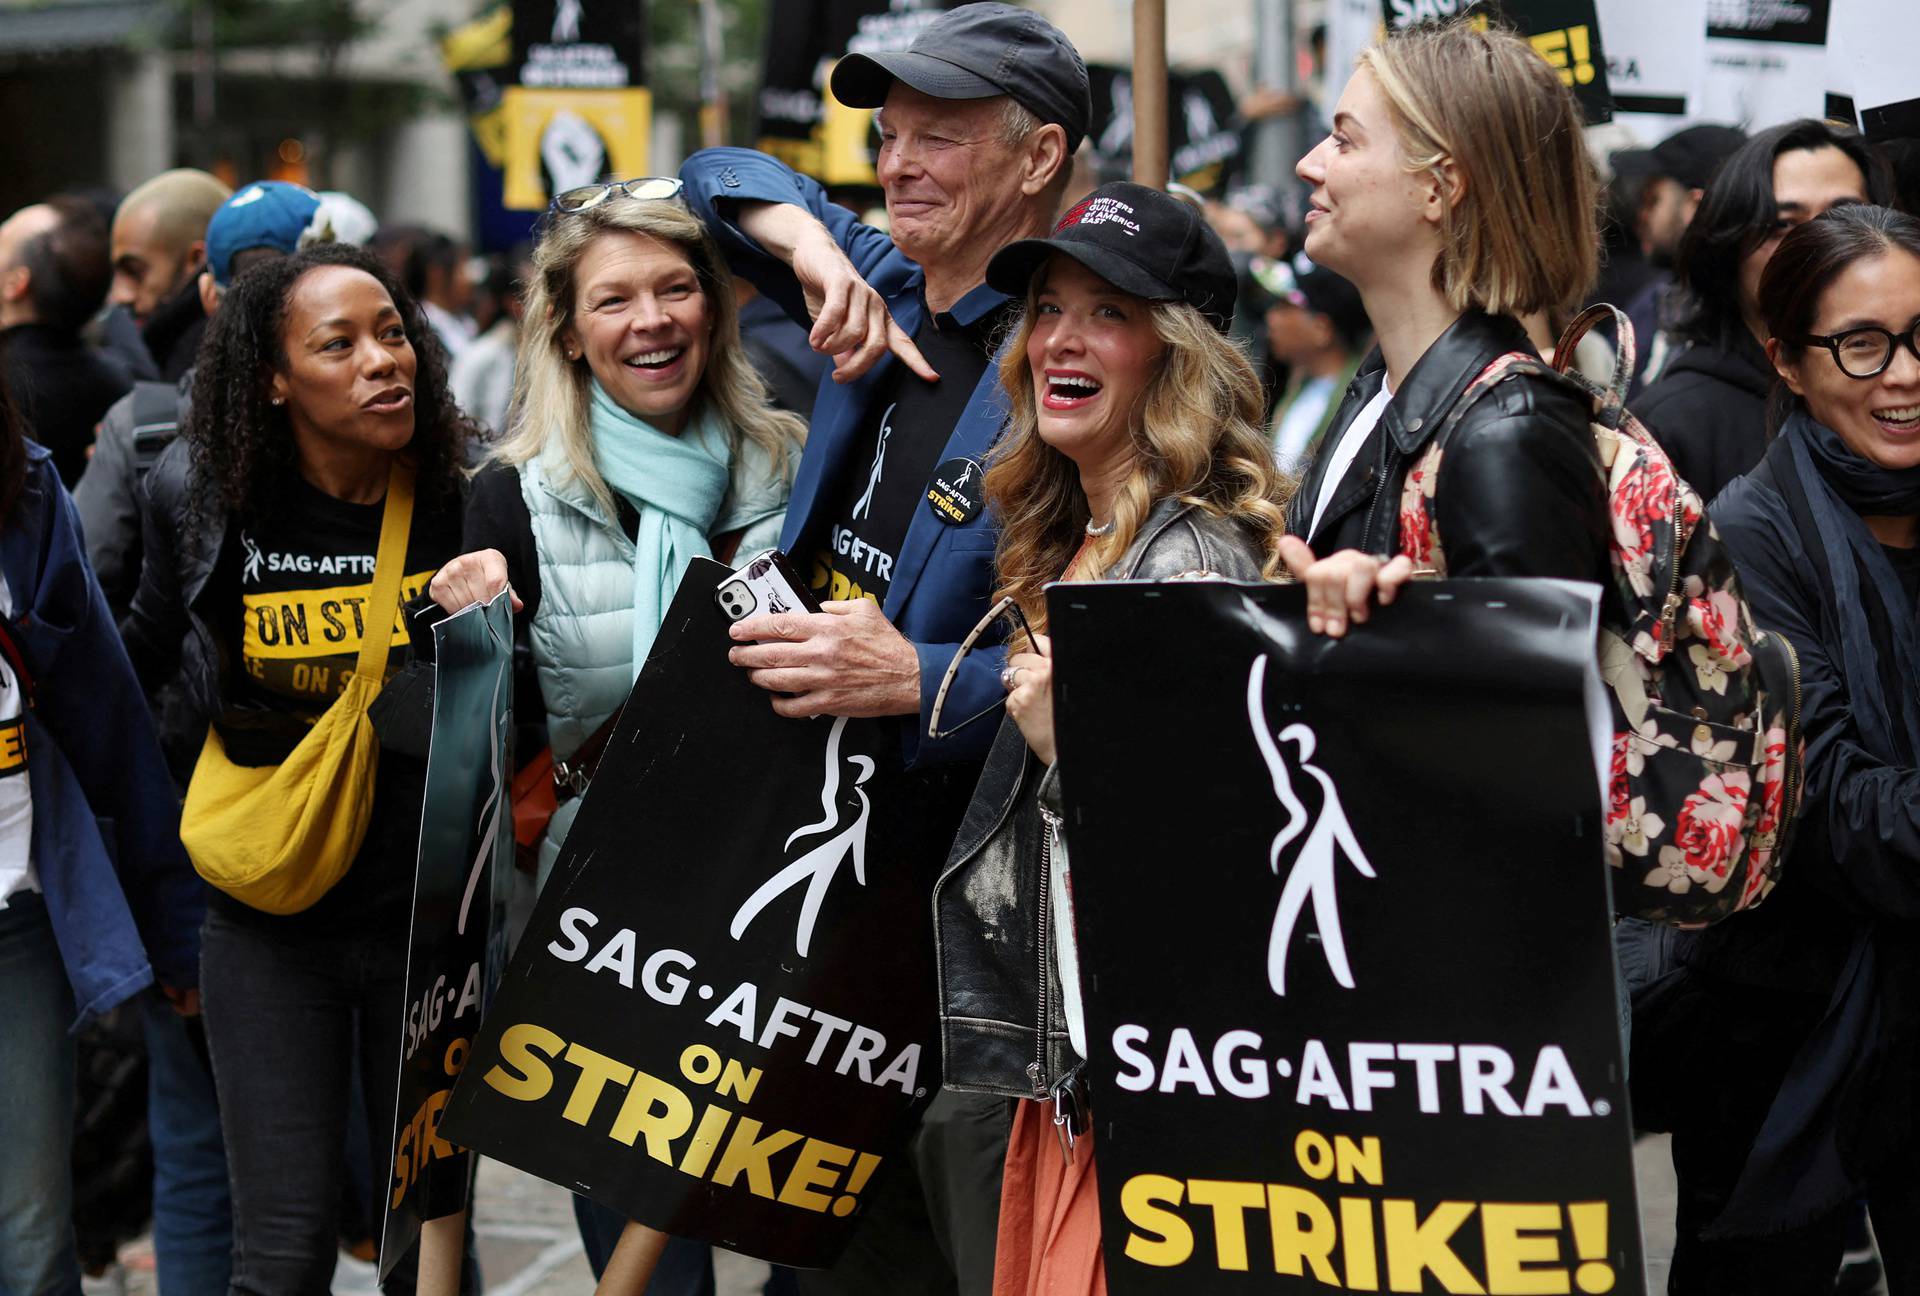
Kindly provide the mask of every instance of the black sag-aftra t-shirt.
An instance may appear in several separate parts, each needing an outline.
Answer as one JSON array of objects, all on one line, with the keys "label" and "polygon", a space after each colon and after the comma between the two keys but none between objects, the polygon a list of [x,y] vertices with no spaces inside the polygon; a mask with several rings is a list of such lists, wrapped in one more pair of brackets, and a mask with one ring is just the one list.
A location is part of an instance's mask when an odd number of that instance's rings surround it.
[{"label": "black sag-aftra t-shirt", "polygon": [[[337,499],[296,478],[273,517],[232,521],[218,568],[229,600],[237,593],[239,616],[226,624],[222,638],[233,685],[217,721],[229,758],[240,764],[272,764],[284,760],[308,727],[344,689],[374,614],[369,606],[384,503],[356,504]],[[269,915],[217,891],[208,901],[214,910],[233,921],[287,935],[357,929],[404,932],[410,907],[424,783],[424,760],[383,747],[375,772],[371,819],[360,849],[344,877],[311,908],[292,915]],[[423,487],[417,495],[402,578],[401,604],[425,587],[438,567],[460,551],[462,511],[458,497],[436,501]],[[403,611],[397,608],[386,664],[389,675],[405,663],[410,646]]]},{"label": "black sag-aftra t-shirt", "polygon": [[[294,482],[284,515],[240,527],[242,628],[240,661],[251,700],[316,717],[344,690],[375,612],[369,607],[385,503],[355,504],[331,497],[301,479]],[[401,606],[425,588],[449,548],[449,538],[417,510],[411,530],[398,600]],[[409,641],[399,610],[386,609],[393,620],[387,667],[389,673],[404,662]]]},{"label": "black sag-aftra t-shirt", "polygon": [[992,360],[993,348],[1007,310],[993,309],[971,324],[961,324],[951,313],[926,311],[912,339],[941,379],[928,383],[898,360],[876,393],[857,443],[862,451],[849,457],[840,487],[840,503],[825,534],[808,536],[808,581],[820,599],[866,598],[883,605],[891,585],[893,568],[917,508],[929,508],[927,486],[959,418]]}]

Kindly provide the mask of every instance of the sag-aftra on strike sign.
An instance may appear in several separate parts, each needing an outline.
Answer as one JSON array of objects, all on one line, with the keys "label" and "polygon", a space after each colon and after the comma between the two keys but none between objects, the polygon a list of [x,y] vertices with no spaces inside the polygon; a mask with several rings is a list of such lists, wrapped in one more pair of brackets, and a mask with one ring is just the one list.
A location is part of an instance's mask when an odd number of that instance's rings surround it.
[{"label": "sag-aftra on strike sign", "polygon": [[445,1111],[444,1136],[570,1188],[649,1226],[794,1266],[830,1265],[859,1221],[861,1206],[940,1081],[929,894],[947,846],[926,825],[957,823],[975,769],[904,775],[893,720],[783,720],[728,657],[728,623],[712,597],[727,568],[699,559],[683,582]]},{"label": "sag-aftra on strike sign", "polygon": [[1268,1292],[1619,1293],[1644,1293],[1612,953],[1596,753],[1583,701],[1595,658],[1593,589],[1555,581],[1418,583],[1338,642],[1307,632],[1302,589],[1203,582],[1055,587],[1050,598],[1058,733],[1090,1058],[1090,1102],[1108,1279],[1115,1294]]}]

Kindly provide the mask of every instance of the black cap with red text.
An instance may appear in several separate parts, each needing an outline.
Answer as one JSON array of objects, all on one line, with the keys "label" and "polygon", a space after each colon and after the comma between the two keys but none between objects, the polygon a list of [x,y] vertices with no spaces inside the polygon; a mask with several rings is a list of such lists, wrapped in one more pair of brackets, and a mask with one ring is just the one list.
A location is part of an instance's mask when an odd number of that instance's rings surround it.
[{"label": "black cap with red text", "polygon": [[1237,295],[1237,277],[1224,244],[1194,205],[1161,191],[1128,181],[1102,185],[1067,211],[1049,238],[1020,240],[1005,247],[992,258],[985,276],[990,286],[1013,297],[1024,297],[1035,273],[1054,253],[1069,256],[1124,292],[1153,301],[1183,301],[1197,308],[1221,333],[1229,329]]},{"label": "black cap with red text", "polygon": [[895,79],[934,98],[962,100],[1008,95],[1046,124],[1059,124],[1065,131],[1069,157],[1086,136],[1092,112],[1089,74],[1083,59],[1065,35],[1042,15],[1009,4],[984,2],[961,5],[944,13],[919,33],[904,52],[851,53],[834,66],[829,84],[834,97],[849,107],[880,108]]}]

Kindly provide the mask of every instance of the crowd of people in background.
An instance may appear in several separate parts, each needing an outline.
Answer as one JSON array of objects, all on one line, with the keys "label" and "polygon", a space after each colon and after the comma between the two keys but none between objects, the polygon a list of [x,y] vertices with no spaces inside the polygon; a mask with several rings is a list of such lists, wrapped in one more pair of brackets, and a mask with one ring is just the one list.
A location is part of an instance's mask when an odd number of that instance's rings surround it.
[{"label": "crowd of people in background", "polygon": [[[1608,511],[1584,398],[1541,368],[1448,416],[1500,356],[1550,353],[1560,327],[1595,300],[1618,305],[1640,336],[1630,407],[1708,506],[1762,626],[1788,637],[1802,665],[1806,811],[1787,878],[1764,907],[1700,933],[1624,920],[1616,930],[1638,1126],[1674,1134],[1677,1296],[1920,1289],[1920,942],[1920,236],[1906,160],[1831,122],[1691,126],[1645,148],[1603,149],[1557,75],[1518,37],[1455,25],[1396,34],[1363,55],[1291,194],[1250,186],[1209,201],[1085,175],[1088,71],[1066,35],[1024,10],[973,3],[944,13],[903,52],[841,59],[832,93],[875,114],[884,229],[765,154],[709,148],[671,177],[619,178],[556,196],[531,242],[482,256],[444,232],[379,222],[350,195],[169,169],[111,204],[56,194],[0,222],[0,729],[24,725],[25,748],[0,747],[0,1147],[0,1290],[64,1296],[150,1214],[162,1296],[324,1294],[341,1246],[370,1257],[384,1196],[431,670],[413,644],[439,615],[512,591],[520,763],[553,762],[559,802],[519,884],[538,891],[688,562],[785,549],[827,610],[738,623],[731,657],[781,715],[890,717],[897,770],[927,806],[919,868],[941,948],[946,1077],[895,1172],[873,1190],[848,1255],[830,1272],[773,1275],[768,1292],[1104,1292],[1092,1155],[1059,1157],[1053,1110],[1089,1106],[1043,587],[1052,582],[1211,576],[1302,582],[1316,633],[1352,635],[1410,578],[1401,493],[1445,427],[1445,460],[1423,487],[1451,575],[1609,580]],[[201,884],[182,845],[181,802],[220,768],[283,765],[382,642],[387,683],[368,713],[382,751],[343,876],[316,904],[279,914]],[[146,1084],[87,1104],[145,1109],[152,1177],[74,1220],[75,1095],[114,1030],[146,1054]],[[954,526],[923,507],[929,474],[953,458],[985,464],[983,514]],[[649,1290],[673,1296],[714,1290],[708,1248],[676,1241]],[[627,1222],[578,1197],[579,1232],[598,1274]],[[395,525],[402,570],[394,625],[363,615]],[[1615,343],[1595,338],[1569,363],[1608,373]],[[291,635],[287,608],[339,632]]]}]

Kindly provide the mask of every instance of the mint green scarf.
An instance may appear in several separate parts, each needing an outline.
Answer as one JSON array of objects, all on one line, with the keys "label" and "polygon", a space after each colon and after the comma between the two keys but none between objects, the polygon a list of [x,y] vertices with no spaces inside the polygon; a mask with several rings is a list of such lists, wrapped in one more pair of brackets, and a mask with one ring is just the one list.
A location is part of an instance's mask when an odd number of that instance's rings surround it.
[{"label": "mint green scarf", "polygon": [[711,413],[686,426],[679,437],[668,435],[622,408],[595,381],[591,387],[591,424],[595,466],[608,485],[633,505],[639,515],[633,572],[633,673],[638,676],[682,577],[695,557],[711,557],[709,535],[729,486],[731,454],[723,423]]}]

